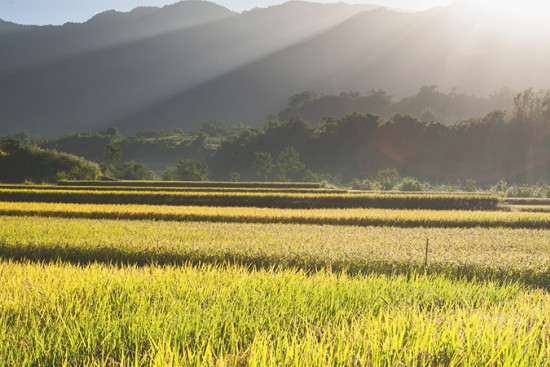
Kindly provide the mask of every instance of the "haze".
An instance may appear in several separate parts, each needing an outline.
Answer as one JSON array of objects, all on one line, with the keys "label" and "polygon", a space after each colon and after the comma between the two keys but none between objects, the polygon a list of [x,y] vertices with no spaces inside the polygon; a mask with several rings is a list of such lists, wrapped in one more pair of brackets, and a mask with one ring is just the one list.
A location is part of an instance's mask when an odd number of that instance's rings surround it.
[{"label": "haze", "polygon": [[[0,0],[0,19],[21,24],[30,24],[43,25],[48,24],[57,25],[69,22],[84,22],[95,14],[108,10],[129,11],[138,6],[152,6],[161,7],[176,2],[176,0]],[[450,4],[452,0],[422,0],[418,1],[400,0],[377,0],[371,1],[366,0],[362,1],[347,1],[347,3],[362,4],[368,3],[411,10],[422,10],[437,6],[442,6]],[[240,12],[258,7],[265,7],[283,3],[283,0],[220,0],[214,2],[234,11]],[[335,3],[340,1],[317,1],[324,3],[330,2]]]},{"label": "haze", "polygon": [[[515,8],[517,2],[488,0],[482,1],[456,0],[451,4],[426,11],[412,12],[395,11],[364,4],[327,4],[296,2],[267,7],[268,2],[253,4],[264,7],[255,11],[235,12],[248,4],[236,2],[219,4],[203,1],[186,1],[164,6],[166,0],[87,1],[77,0],[52,2],[21,0],[1,1],[2,7],[33,8],[27,15],[38,17],[36,9],[50,5],[39,16],[54,16],[55,11],[96,6],[94,12],[112,8],[127,11],[138,5],[154,5],[129,12],[104,11],[87,22],[54,27],[37,27],[0,22],[0,74],[0,134],[23,130],[50,136],[83,130],[96,131],[113,125],[130,132],[155,127],[188,129],[205,120],[217,120],[231,124],[241,122],[249,126],[261,126],[267,117],[284,109],[290,97],[306,91],[337,95],[341,92],[383,90],[399,99],[416,93],[424,86],[436,86],[445,91],[455,90],[486,97],[505,87],[515,91],[550,88],[550,26],[548,21],[519,21],[511,16],[494,16],[502,11],[523,17],[547,15],[548,4],[532,1]],[[406,2],[395,0],[378,1],[393,8],[428,7],[438,2]]]}]

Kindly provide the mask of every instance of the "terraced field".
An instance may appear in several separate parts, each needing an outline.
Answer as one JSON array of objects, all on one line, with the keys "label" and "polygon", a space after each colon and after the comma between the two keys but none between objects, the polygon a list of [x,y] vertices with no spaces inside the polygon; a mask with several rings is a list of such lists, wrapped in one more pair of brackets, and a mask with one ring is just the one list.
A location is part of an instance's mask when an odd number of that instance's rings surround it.
[{"label": "terraced field", "polygon": [[145,191],[128,189],[123,191],[115,191],[42,189],[0,188],[0,201],[13,202],[43,202],[91,204],[109,203],[126,204],[184,205],[252,207],[299,208],[363,208],[426,209],[489,210],[497,208],[499,200],[496,196],[488,194],[450,193],[427,193],[423,194],[366,192],[360,193],[292,192],[251,192],[189,191]]},{"label": "terraced field", "polygon": [[242,223],[271,223],[357,226],[388,226],[409,228],[415,227],[466,228],[478,227],[491,228],[496,227],[546,229],[550,228],[550,215],[545,213],[492,211],[423,210],[374,209],[285,209],[271,208],[180,206],[102,204],[33,203],[22,202],[0,202],[0,215],[19,216],[32,216],[74,218],[177,221],[196,221]]},{"label": "terraced field", "polygon": [[[153,190],[121,186],[111,190],[83,186],[76,189],[1,187],[4,201],[0,203],[0,359],[2,365],[43,366],[405,366],[539,366],[550,365],[550,224],[550,213],[514,212],[515,202],[511,211],[471,210],[474,199],[495,207],[499,200],[492,196],[461,194],[397,194],[330,192],[310,192],[304,188],[234,188],[209,190]],[[148,195],[195,195],[231,201],[274,197],[301,201],[301,209],[262,207],[169,205],[103,204],[66,203],[73,195],[107,201],[122,197],[128,201]],[[314,208],[328,197],[337,207],[359,199],[390,203],[428,202],[439,210],[424,209]],[[56,203],[31,201],[45,194],[60,200]]]}]

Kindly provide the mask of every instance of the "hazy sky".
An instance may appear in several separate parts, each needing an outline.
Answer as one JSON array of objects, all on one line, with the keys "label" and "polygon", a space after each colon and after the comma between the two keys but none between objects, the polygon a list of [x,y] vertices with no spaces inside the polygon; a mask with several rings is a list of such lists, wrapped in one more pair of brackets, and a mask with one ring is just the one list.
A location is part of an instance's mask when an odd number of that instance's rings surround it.
[{"label": "hazy sky", "polygon": [[[23,24],[62,24],[66,22],[84,22],[96,13],[111,9],[122,11],[128,11],[138,6],[156,6],[160,7],[177,2],[177,0],[0,0],[0,19]],[[343,2],[354,3],[373,3],[393,7],[412,9],[424,9],[439,5],[447,5],[453,0],[350,0]],[[285,0],[213,0],[216,3],[236,11],[248,10],[257,7],[266,7],[270,5],[283,3]],[[316,1],[320,2],[340,2],[338,1]]]},{"label": "hazy sky", "polygon": [[[160,7],[177,2],[177,0],[0,0],[0,19],[23,24],[62,24],[66,22],[83,22],[90,18],[97,13],[112,9],[123,11],[128,11],[139,6],[155,6]],[[550,0],[469,0],[477,5],[481,5],[491,9],[498,9],[527,17],[550,17]],[[384,6],[414,10],[422,10],[437,6],[444,6],[450,4],[454,0],[347,0],[348,3],[362,3],[379,4]],[[257,7],[263,7],[283,3],[285,0],[215,0],[213,1],[228,8],[239,12]],[[310,0],[320,2],[338,2],[343,0]]]}]

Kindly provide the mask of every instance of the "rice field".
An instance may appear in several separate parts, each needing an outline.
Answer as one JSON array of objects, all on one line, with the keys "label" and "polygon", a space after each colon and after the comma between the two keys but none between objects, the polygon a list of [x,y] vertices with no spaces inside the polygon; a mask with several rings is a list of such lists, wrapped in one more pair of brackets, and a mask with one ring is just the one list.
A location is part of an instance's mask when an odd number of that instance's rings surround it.
[{"label": "rice field", "polygon": [[106,185],[100,186],[83,186],[53,185],[32,185],[10,184],[0,184],[0,189],[25,190],[31,190],[35,191],[44,190],[83,191],[81,190],[92,191],[143,191],[156,192],[160,191],[171,192],[216,192],[229,193],[233,192],[250,193],[296,193],[331,194],[340,194],[352,192],[352,191],[341,189],[301,188],[277,187],[253,187],[249,188],[243,187],[215,187],[171,186],[110,186]]},{"label": "rice field", "polygon": [[45,264],[2,262],[0,268],[0,354],[3,365],[62,366],[404,366],[542,366],[550,364],[550,326],[547,318],[550,298],[545,291],[528,289],[516,284],[473,283],[430,276],[408,278],[400,276],[389,278],[374,275],[350,277],[329,272],[310,274],[295,270],[248,270],[239,266],[123,267],[93,265],[82,267],[66,264]]},{"label": "rice field", "polygon": [[213,188],[217,187],[224,188],[299,188],[316,189],[321,187],[321,183],[307,182],[240,182],[206,181],[162,181],[156,180],[152,181],[142,180],[132,180],[103,181],[99,180],[94,181],[76,180],[60,180],[56,183],[61,186],[106,186],[113,187],[117,186],[164,187],[206,187]]},{"label": "rice field", "polygon": [[[351,274],[366,273],[411,275],[426,272],[458,279],[464,278],[500,281],[516,281],[535,286],[550,287],[550,232],[543,230],[493,228],[489,229],[367,227],[269,224],[189,222],[184,223],[172,222],[72,219],[29,217],[3,217],[0,232],[0,256],[5,259],[44,261],[59,261],[84,264],[96,262],[124,264],[196,264],[238,264],[256,268],[294,268],[312,272],[324,269]],[[425,240],[429,240],[428,263],[426,268]]]},{"label": "rice field", "polygon": [[499,202],[498,196],[488,194],[450,193],[434,193],[422,194],[369,192],[361,193],[299,193],[260,192],[170,191],[113,191],[38,189],[33,190],[16,188],[0,189],[0,201],[13,202],[58,202],[88,204],[113,203],[124,204],[148,204],[253,207],[300,208],[356,208],[361,207],[407,209],[432,209],[489,210],[496,209]]},{"label": "rice field", "polygon": [[11,216],[33,216],[71,218],[143,220],[170,221],[196,221],[242,223],[267,223],[354,226],[386,226],[410,228],[416,227],[463,228],[473,228],[477,227],[492,228],[496,227],[546,229],[550,228],[550,215],[546,213],[498,211],[420,210],[374,209],[289,209],[246,207],[165,206],[152,205],[88,204],[13,202],[0,202],[0,215]]},{"label": "rice field", "polygon": [[[492,195],[458,194],[309,192],[309,188],[188,187],[154,188],[145,186],[129,191],[123,182],[111,190],[104,187],[0,188],[0,366],[532,366],[550,366],[550,212],[520,212],[530,205],[542,206],[546,203],[508,203],[509,211],[497,210],[498,199]],[[152,199],[156,205],[134,204]],[[202,200],[198,206],[190,206],[193,200]]]}]

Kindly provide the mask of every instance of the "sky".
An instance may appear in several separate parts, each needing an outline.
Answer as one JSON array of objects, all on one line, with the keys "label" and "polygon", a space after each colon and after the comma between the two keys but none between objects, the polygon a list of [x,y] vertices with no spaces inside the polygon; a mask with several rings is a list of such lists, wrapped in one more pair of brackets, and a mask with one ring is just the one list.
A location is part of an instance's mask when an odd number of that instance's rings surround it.
[{"label": "sky", "polygon": [[[84,22],[97,13],[112,9],[122,11],[129,11],[138,6],[155,6],[160,7],[177,2],[177,0],[0,0],[0,19],[21,24],[35,24],[39,25],[50,24],[58,25],[68,22]],[[453,0],[363,0],[354,0],[344,2],[353,3],[361,3],[378,4],[391,7],[422,10],[439,5],[447,5]],[[213,2],[239,12],[257,7],[263,7],[283,3],[283,0],[213,0]],[[340,2],[338,1],[316,1],[320,2]]]},{"label": "sky", "polygon": [[[160,7],[177,2],[177,0],[0,0],[0,19],[21,24],[35,24],[39,25],[52,24],[57,25],[69,22],[84,22],[97,13],[112,9],[120,11],[129,11],[138,6],[155,6]],[[550,0],[469,0],[488,9],[502,11],[529,18],[550,18]],[[412,10],[424,10],[436,6],[447,6],[454,0],[349,0],[343,2],[378,4],[384,6]],[[265,7],[282,3],[285,0],[213,0],[213,2],[238,12],[256,7]],[[309,0],[319,2],[338,2],[342,0]]]}]

